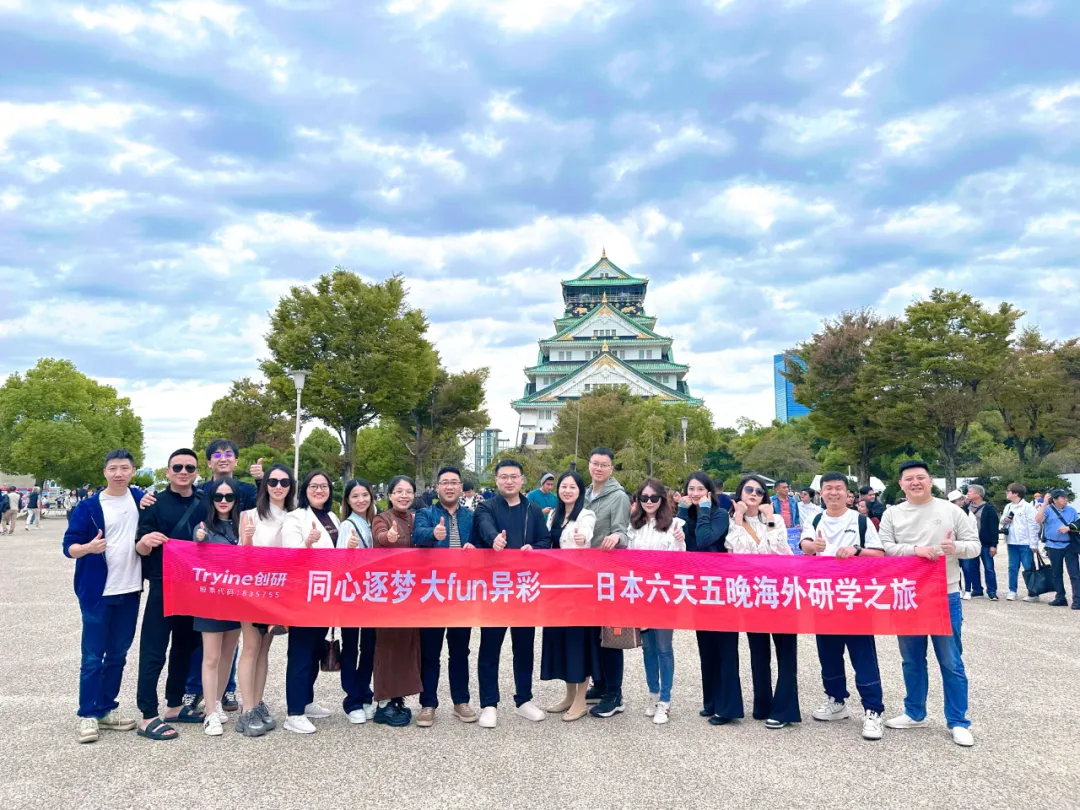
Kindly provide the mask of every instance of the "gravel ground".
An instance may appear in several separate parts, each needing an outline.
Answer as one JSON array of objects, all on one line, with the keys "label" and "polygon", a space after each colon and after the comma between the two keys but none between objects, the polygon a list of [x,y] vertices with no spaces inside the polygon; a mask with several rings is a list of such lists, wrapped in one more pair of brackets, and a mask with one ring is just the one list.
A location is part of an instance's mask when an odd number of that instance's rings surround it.
[{"label": "gravel ground", "polygon": [[[809,718],[822,696],[813,638],[800,638],[801,725],[774,732],[751,720],[714,729],[701,718],[697,651],[692,632],[676,633],[676,674],[671,721],[660,728],[643,716],[646,693],[640,651],[627,652],[626,683],[627,713],[607,720],[589,718],[567,725],[555,715],[536,725],[512,715],[512,701],[503,702],[497,730],[458,723],[444,701],[433,729],[350,726],[342,712],[316,723],[319,733],[305,737],[280,730],[260,739],[247,739],[228,730],[222,738],[206,738],[199,727],[181,726],[181,740],[167,744],[149,742],[130,733],[103,732],[101,741],[85,746],[75,742],[80,616],[71,585],[72,562],[59,552],[63,519],[45,520],[44,528],[0,540],[0,808],[320,808],[355,806],[406,808],[709,808],[720,806],[787,808],[904,808],[961,805],[982,808],[1077,808],[1080,761],[1072,736],[1080,719],[1074,688],[1080,677],[1080,612],[1040,605],[975,600],[965,603],[965,661],[971,682],[971,716],[977,746],[965,750],[952,743],[943,719],[940,679],[931,657],[930,728],[886,732],[882,742],[863,742],[855,719],[827,724]],[[886,637],[879,645],[887,717],[902,712],[903,686],[897,645]],[[268,701],[280,717],[283,708],[285,643],[282,638],[273,648]],[[134,701],[138,639],[136,635],[120,699],[126,712],[136,717]],[[329,708],[339,709],[342,695],[337,677],[323,673],[316,686],[317,699]],[[536,702],[545,707],[562,698],[561,683],[536,683]],[[504,693],[513,693],[508,640],[501,681]],[[743,641],[743,684],[749,712],[750,673]],[[999,578],[1006,572],[1004,554],[998,561]]]}]

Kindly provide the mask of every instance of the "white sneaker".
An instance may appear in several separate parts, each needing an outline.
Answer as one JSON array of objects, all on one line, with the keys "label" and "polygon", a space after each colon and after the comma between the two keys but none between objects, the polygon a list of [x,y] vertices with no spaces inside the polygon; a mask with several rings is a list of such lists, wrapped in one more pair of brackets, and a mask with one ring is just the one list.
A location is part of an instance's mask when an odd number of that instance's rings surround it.
[{"label": "white sneaker", "polygon": [[217,737],[223,735],[223,726],[216,712],[214,712],[207,715],[203,722],[204,732],[207,736]]},{"label": "white sneaker", "polygon": [[926,720],[916,721],[909,717],[906,713],[885,722],[886,727],[893,729],[906,729],[923,727],[927,725]]},{"label": "white sneaker", "polygon": [[301,734],[310,734],[315,733],[317,729],[305,715],[294,716],[290,715],[284,722],[283,727],[287,730]]},{"label": "white sneaker", "polygon": [[364,710],[365,709],[357,709],[347,713],[347,715],[350,723],[358,725],[366,723],[368,719]]},{"label": "white sneaker", "polygon": [[528,701],[515,709],[515,713],[520,716],[533,722],[539,722],[545,720],[548,715],[531,701]]},{"label": "white sneaker", "polygon": [[218,701],[216,705],[216,711],[211,714],[217,717],[219,724],[223,725],[228,722],[228,715],[222,707],[222,702]]},{"label": "white sneaker", "polygon": [[836,701],[833,697],[829,696],[826,701],[819,708],[814,711],[812,715],[815,720],[826,721],[840,720],[850,717],[850,711],[844,702]]},{"label": "white sneaker", "polygon": [[645,709],[645,714],[647,717],[651,717],[655,716],[657,709],[657,705],[659,702],[659,693],[649,693],[647,705]]},{"label": "white sneaker", "polygon": [[376,704],[364,704],[363,710],[366,720],[372,721],[377,710]]},{"label": "white sneaker", "polygon": [[870,710],[865,710],[865,715],[862,733],[863,738],[869,740],[878,740],[882,739],[883,733],[883,722],[880,714]]},{"label": "white sneaker", "polygon": [[493,706],[483,707],[480,713],[478,723],[479,727],[493,729],[497,727],[497,708]]},{"label": "white sneaker", "polygon": [[965,591],[962,595],[962,599],[965,600],[970,600],[972,597],[970,592]]},{"label": "white sneaker", "polygon": [[969,747],[973,746],[975,741],[973,736],[969,729],[964,727],[955,727],[951,730],[953,740],[956,744],[965,747]]},{"label": "white sneaker", "polygon": [[90,743],[99,740],[99,724],[97,719],[88,717],[80,718],[78,734],[78,741],[81,743]]},{"label": "white sneaker", "polygon": [[670,704],[663,702],[658,702],[655,707],[655,712],[653,718],[653,723],[659,725],[666,724],[668,721],[668,715]]},{"label": "white sneaker", "polygon": [[1029,594],[1022,599],[1023,602],[1035,603],[1040,602],[1040,597],[1031,595]]},{"label": "white sneaker", "polygon": [[304,707],[304,715],[309,718],[316,719],[326,718],[331,716],[331,712],[317,703],[318,702],[313,702]]},{"label": "white sneaker", "polygon": [[1010,591],[1007,595],[1006,600],[1009,601],[1015,601],[1017,595],[1016,592]]}]

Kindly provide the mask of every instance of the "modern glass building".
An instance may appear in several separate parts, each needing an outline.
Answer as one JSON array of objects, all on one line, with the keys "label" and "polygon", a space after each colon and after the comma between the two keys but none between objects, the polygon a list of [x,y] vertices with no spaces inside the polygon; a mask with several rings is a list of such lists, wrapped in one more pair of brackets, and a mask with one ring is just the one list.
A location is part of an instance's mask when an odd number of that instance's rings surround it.
[{"label": "modern glass building", "polygon": [[774,359],[774,387],[776,419],[783,423],[787,423],[796,418],[805,416],[809,413],[809,409],[795,400],[794,385],[781,374],[786,370],[785,354],[775,354]]}]

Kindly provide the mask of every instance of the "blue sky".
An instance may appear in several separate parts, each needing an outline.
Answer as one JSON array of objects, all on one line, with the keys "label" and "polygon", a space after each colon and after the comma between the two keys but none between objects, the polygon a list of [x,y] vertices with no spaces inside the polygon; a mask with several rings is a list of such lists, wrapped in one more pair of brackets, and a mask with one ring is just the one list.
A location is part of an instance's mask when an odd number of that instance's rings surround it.
[{"label": "blue sky", "polygon": [[279,295],[340,263],[373,280],[401,271],[449,368],[494,367],[487,403],[495,425],[512,432],[517,420],[509,406],[561,306],[559,280],[578,274],[606,248],[613,262],[651,279],[648,308],[675,339],[676,360],[692,364],[689,381],[723,426],[744,415],[765,422],[773,416],[771,358],[844,309],[872,306],[893,314],[937,285],[964,289],[990,303],[1011,300],[1052,338],[1080,333],[1080,4],[1063,0],[685,0],[175,0],[168,2],[0,0],[0,371],[25,370],[43,355],[62,356],[129,395],[145,422],[150,463],[190,438],[193,426],[234,377],[256,374],[269,312]]}]

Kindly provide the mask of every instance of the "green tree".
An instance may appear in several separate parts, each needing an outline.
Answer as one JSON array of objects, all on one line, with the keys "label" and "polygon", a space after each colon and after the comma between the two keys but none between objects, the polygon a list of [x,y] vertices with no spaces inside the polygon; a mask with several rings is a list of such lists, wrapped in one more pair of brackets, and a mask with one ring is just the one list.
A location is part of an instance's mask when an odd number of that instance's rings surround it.
[{"label": "green tree", "polygon": [[596,447],[606,447],[614,451],[621,449],[631,435],[630,424],[636,409],[642,405],[642,399],[631,394],[625,386],[586,393],[579,400],[568,402],[558,413],[558,419],[551,435],[551,448],[560,456],[577,456],[580,468],[588,466],[581,461],[587,461],[589,452]]},{"label": "green tree", "polygon": [[141,419],[134,414],[128,398],[119,397],[115,388],[101,384],[79,372],[71,361],[43,358],[24,375],[12,374],[0,389],[0,468],[15,474],[32,474],[39,483],[51,478],[65,487],[74,487],[86,482],[100,481],[106,452],[118,448],[129,449],[140,466],[143,456],[143,433]]},{"label": "green tree", "polygon": [[743,460],[744,470],[758,472],[775,479],[782,478],[792,480],[803,474],[812,473],[817,469],[818,465],[809,446],[791,432],[778,432],[774,435],[768,436],[757,442]]},{"label": "green tree", "polygon": [[193,438],[193,448],[201,452],[214,439],[225,438],[235,442],[241,449],[260,444],[285,452],[291,448],[293,436],[293,405],[291,400],[284,398],[264,384],[257,383],[246,377],[233,382],[229,392],[214,402],[208,415],[199,420]]},{"label": "green tree", "polygon": [[321,420],[335,432],[344,448],[344,476],[351,476],[356,432],[383,417],[392,418],[413,408],[434,382],[439,358],[425,336],[428,326],[422,311],[406,306],[404,281],[398,276],[371,285],[346,269],[338,268],[318,279],[312,287],[294,287],[271,315],[271,330],[266,339],[271,356],[261,367],[278,396],[293,396],[293,383],[286,373],[289,369],[307,369],[310,373],[303,392],[303,413]]},{"label": "green tree", "polygon": [[353,474],[374,484],[388,482],[392,477],[405,471],[408,460],[394,425],[380,425],[362,428],[355,436]]},{"label": "green tree", "polygon": [[344,464],[341,445],[338,439],[328,430],[322,427],[313,429],[300,445],[298,479],[302,480],[304,476],[316,469],[322,469],[334,478],[343,476]]}]

